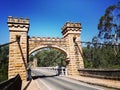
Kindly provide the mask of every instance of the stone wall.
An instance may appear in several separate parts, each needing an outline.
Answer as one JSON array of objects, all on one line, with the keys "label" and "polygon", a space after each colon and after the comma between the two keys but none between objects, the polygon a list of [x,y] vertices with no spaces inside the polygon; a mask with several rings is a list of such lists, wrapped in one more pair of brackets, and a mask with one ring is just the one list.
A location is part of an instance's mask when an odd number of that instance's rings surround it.
[{"label": "stone wall", "polygon": [[79,70],[79,75],[89,77],[102,78],[107,79],[111,79],[120,80],[120,70],[118,69],[79,69],[78,72]]},{"label": "stone wall", "polygon": [[27,35],[29,28],[29,20],[27,19],[19,18],[21,19],[11,17],[10,15],[8,18],[8,26],[10,33],[10,42],[15,41],[19,38],[20,40],[20,42],[15,42],[17,43],[10,44],[9,53],[9,63],[8,74],[8,78],[10,78],[16,76],[18,74],[20,74],[22,80],[26,80],[27,74],[26,68],[27,66]]}]

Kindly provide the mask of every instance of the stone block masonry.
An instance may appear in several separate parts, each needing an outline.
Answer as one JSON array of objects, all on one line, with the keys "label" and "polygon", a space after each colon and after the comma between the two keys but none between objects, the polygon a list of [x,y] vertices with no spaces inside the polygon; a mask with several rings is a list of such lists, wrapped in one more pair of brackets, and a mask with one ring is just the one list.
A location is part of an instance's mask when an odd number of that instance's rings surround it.
[{"label": "stone block masonry", "polygon": [[27,74],[26,68],[27,64],[27,47],[28,49],[27,44],[28,46],[27,41],[27,36],[29,28],[29,20],[27,19],[19,18],[21,19],[15,18],[14,18],[11,16],[9,16],[8,19],[8,26],[10,34],[10,42],[15,41],[16,41],[18,36],[19,36],[20,40],[19,44],[18,42],[11,44],[10,43],[9,54],[9,63],[8,74],[8,78],[14,77],[15,75],[20,74],[22,80],[26,80]]},{"label": "stone block masonry", "polygon": [[[82,51],[80,43],[80,37],[82,26],[81,28],[81,23],[75,23],[67,22],[62,28],[62,33],[63,37],[62,38],[58,38],[52,37],[54,38],[46,37],[36,37],[28,38],[28,33],[30,24],[29,23],[29,19],[17,18],[16,17],[14,18],[11,16],[9,16],[8,19],[8,26],[10,34],[10,42],[15,41],[18,39],[20,39],[19,42],[14,43],[10,44],[9,53],[9,61],[8,76],[9,78],[13,77],[18,74],[20,74],[22,80],[27,80],[27,66],[28,56],[32,53],[40,49],[45,48],[56,48],[62,51],[66,54],[67,57],[66,58],[67,66],[66,66],[68,69],[68,74],[71,75],[79,75],[78,69],[80,68],[84,68],[83,59],[81,53]],[[76,45],[77,43],[77,47]]]}]

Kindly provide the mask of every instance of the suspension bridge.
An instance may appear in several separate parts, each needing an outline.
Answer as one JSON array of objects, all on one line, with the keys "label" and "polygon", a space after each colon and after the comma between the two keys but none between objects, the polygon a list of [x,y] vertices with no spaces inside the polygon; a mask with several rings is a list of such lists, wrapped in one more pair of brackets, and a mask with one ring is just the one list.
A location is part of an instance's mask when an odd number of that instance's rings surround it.
[{"label": "suspension bridge", "polygon": [[[107,90],[115,89],[119,89],[120,87],[119,85],[120,81],[120,70],[118,69],[111,70],[107,69],[85,69],[84,65],[82,49],[82,43],[86,43],[81,41],[80,40],[80,36],[82,28],[81,23],[66,22],[64,26],[62,28],[62,38],[58,38],[52,37],[54,38],[46,37],[30,37],[28,36],[29,26],[29,19],[18,18],[14,18],[10,15],[8,18],[8,26],[10,33],[10,42],[2,45],[0,45],[0,48],[4,46],[9,45],[9,53],[8,74],[8,80],[5,81],[0,83],[0,90],[22,90],[27,90],[25,89],[31,90],[34,88],[33,87],[37,89],[35,90],[41,90],[39,89],[46,90],[96,90],[104,90],[109,89]],[[30,67],[29,69],[28,65],[29,59],[28,60],[29,55],[36,51],[46,47],[51,48],[55,48],[62,51],[66,56],[66,67]],[[103,85],[101,86],[96,86],[98,85]],[[90,85],[93,84],[95,85]]]}]

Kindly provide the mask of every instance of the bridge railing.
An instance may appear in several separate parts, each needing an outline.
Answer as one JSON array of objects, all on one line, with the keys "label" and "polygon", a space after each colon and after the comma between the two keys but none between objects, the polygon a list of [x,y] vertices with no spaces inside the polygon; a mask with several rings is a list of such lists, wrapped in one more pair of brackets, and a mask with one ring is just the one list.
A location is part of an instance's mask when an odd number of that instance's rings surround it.
[{"label": "bridge railing", "polygon": [[46,71],[52,74],[55,74],[59,76],[67,76],[68,75],[67,70],[67,68],[63,67],[35,67],[37,68],[33,68],[35,69],[39,71],[39,70]]},{"label": "bridge railing", "polygon": [[19,74],[14,77],[10,79],[0,83],[0,90],[21,90],[22,82],[22,81]]},{"label": "bridge railing", "polygon": [[85,76],[92,77],[100,78],[109,79],[120,80],[120,69],[80,69],[78,70],[81,76]]}]

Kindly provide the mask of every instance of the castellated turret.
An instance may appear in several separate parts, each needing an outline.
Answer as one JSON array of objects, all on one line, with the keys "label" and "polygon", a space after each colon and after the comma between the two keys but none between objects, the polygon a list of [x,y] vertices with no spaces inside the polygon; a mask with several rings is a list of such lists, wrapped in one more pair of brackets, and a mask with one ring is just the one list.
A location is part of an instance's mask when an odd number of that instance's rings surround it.
[{"label": "castellated turret", "polygon": [[79,33],[80,35],[82,28],[81,23],[76,23],[70,22],[66,22],[64,26],[62,28],[62,32],[63,36],[65,36],[70,33]]},{"label": "castellated turret", "polygon": [[[10,32],[12,30],[16,31],[14,30],[21,31],[27,31],[29,28],[29,19],[27,18],[25,19],[21,17],[22,18],[20,18],[9,16],[8,19],[8,23],[7,21]],[[16,28],[17,28],[17,29],[16,30]]]},{"label": "castellated turret", "polygon": [[20,75],[22,80],[26,80],[27,78],[27,62],[28,58],[27,60],[28,54],[27,52],[28,48],[28,39],[29,23],[29,19],[26,19],[14,17],[14,18],[11,16],[8,17],[8,22],[7,22],[10,34],[10,42],[17,41],[17,42],[10,44],[9,49],[9,63],[8,74],[8,78],[10,78],[16,76],[18,74]]}]

